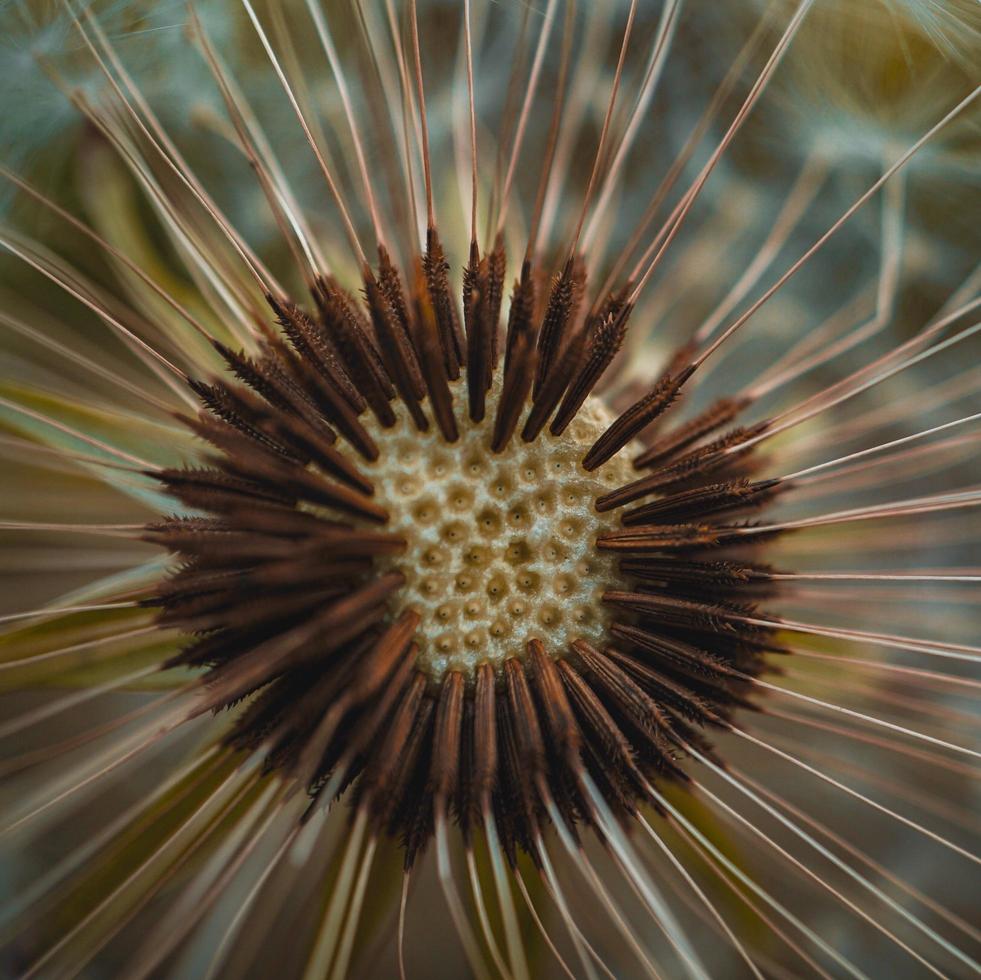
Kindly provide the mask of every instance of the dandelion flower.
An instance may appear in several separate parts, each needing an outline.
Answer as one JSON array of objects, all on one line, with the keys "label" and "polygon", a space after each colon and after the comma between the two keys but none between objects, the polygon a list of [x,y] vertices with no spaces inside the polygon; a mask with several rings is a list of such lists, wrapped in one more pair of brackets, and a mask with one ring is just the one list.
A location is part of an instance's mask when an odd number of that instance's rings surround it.
[{"label": "dandelion flower", "polygon": [[0,930],[3,970],[11,976],[568,976],[573,977],[966,975],[979,971],[981,937],[970,921],[975,865],[977,582],[977,236],[955,220],[938,227],[928,202],[954,187],[967,203],[976,103],[973,9],[910,3],[779,3],[728,12],[681,4],[482,3],[88,4],[10,7],[4,257],[2,439],[9,461],[3,514],[5,607],[0,613],[0,844],[6,882]]}]

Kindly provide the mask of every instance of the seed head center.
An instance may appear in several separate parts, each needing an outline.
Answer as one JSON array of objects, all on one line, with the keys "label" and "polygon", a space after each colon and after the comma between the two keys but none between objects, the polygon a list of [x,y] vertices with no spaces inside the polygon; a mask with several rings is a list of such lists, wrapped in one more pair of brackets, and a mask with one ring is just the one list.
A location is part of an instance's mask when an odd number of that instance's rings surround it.
[{"label": "seed head center", "polygon": [[490,452],[492,417],[475,424],[467,417],[465,393],[455,397],[460,438],[448,444],[435,426],[420,434],[403,412],[393,428],[371,427],[381,455],[364,469],[375,484],[375,500],[390,512],[389,529],[405,538],[408,548],[390,562],[407,578],[399,599],[403,608],[414,608],[422,617],[416,636],[419,647],[417,666],[436,682],[453,669],[470,678],[481,663],[489,662],[497,668],[509,657],[524,657],[528,640],[540,638],[552,656],[562,656],[573,639],[582,638],[600,644],[608,621],[600,596],[617,581],[615,559],[595,549],[596,536],[617,526],[615,516],[595,512],[595,498],[630,479],[630,464],[621,455],[590,474],[579,463],[584,454],[613,418],[599,399],[591,397],[565,432],[556,437],[546,431],[529,444],[516,435],[499,455]]}]

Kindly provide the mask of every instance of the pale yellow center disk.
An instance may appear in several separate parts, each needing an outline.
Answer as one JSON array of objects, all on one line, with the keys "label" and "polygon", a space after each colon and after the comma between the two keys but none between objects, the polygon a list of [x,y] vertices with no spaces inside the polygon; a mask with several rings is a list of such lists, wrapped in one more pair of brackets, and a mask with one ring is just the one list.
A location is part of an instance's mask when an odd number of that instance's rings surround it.
[{"label": "pale yellow center disk", "polygon": [[630,480],[632,471],[625,452],[590,474],[580,464],[581,457],[614,419],[600,400],[591,396],[563,434],[555,438],[545,429],[532,443],[525,443],[517,431],[501,454],[491,453],[490,442],[499,389],[497,383],[488,394],[486,418],[477,425],[468,418],[465,382],[452,385],[460,438],[448,444],[435,424],[420,434],[403,407],[394,406],[399,417],[395,426],[384,430],[372,419],[365,423],[381,452],[377,462],[360,465],[375,487],[375,500],[390,512],[388,529],[406,538],[407,549],[385,563],[403,573],[407,582],[399,594],[399,608],[412,608],[420,614],[418,667],[435,682],[454,669],[471,678],[479,664],[489,662],[498,670],[505,659],[525,656],[528,640],[540,638],[551,656],[562,657],[573,639],[600,643],[609,622],[600,596],[617,582],[616,559],[596,549],[596,535],[618,527],[615,515],[595,512],[595,498]]}]

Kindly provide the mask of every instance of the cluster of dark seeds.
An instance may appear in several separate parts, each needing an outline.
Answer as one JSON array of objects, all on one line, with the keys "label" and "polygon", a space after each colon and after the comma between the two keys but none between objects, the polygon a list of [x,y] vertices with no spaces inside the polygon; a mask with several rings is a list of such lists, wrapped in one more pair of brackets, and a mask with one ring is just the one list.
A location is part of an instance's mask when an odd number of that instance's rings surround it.
[{"label": "cluster of dark seeds", "polygon": [[[281,328],[249,354],[217,346],[233,375],[194,383],[203,408],[185,423],[210,446],[198,467],[168,470],[159,477],[172,497],[202,516],[175,516],[146,528],[146,537],[179,556],[180,565],[155,595],[161,625],[179,628],[189,639],[172,664],[204,668],[202,711],[240,705],[229,739],[235,746],[264,752],[268,766],[320,796],[344,793],[372,816],[375,827],[403,837],[408,867],[427,842],[440,815],[454,814],[465,832],[492,819],[508,856],[533,847],[554,806],[570,826],[594,821],[594,801],[584,788],[587,775],[619,818],[629,817],[651,779],[687,779],[679,764],[691,746],[710,754],[704,729],[728,726],[773,646],[769,630],[753,624],[755,602],[773,586],[756,553],[763,535],[741,535],[741,514],[778,492],[779,481],[754,481],[755,456],[742,447],[760,428],[728,428],[745,405],[724,399],[684,425],[663,426],[694,368],[691,350],[681,350],[655,384],[580,451],[586,473],[642,441],[635,479],[588,502],[595,512],[611,513],[613,529],[593,542],[599,552],[615,555],[619,579],[601,594],[609,625],[601,645],[579,639],[555,649],[547,630],[508,653],[435,678],[417,662],[420,611],[408,604],[397,558],[408,542],[388,529],[389,514],[364,471],[385,447],[381,434],[407,414],[418,433],[435,424],[451,453],[463,419],[478,424],[488,415],[486,454],[507,454],[509,444],[563,434],[605,374],[623,341],[631,310],[616,293],[585,309],[582,264],[570,259],[552,281],[526,261],[514,285],[503,336],[499,338],[505,275],[503,247],[481,257],[473,247],[465,273],[461,321],[438,236],[433,228],[407,287],[383,249],[377,271],[365,269],[359,300],[330,280],[317,281],[309,313],[283,297],[267,297]],[[466,393],[466,415],[454,401]]]}]

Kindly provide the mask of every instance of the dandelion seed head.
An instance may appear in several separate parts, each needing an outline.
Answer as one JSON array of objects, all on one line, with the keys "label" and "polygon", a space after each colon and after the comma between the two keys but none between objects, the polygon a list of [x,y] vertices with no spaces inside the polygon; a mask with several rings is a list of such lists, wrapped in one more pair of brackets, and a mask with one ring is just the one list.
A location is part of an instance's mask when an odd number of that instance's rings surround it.
[{"label": "dandelion seed head", "polygon": [[21,270],[0,301],[0,446],[13,472],[1,472],[0,696],[16,710],[0,719],[0,870],[14,869],[11,906],[0,911],[0,969],[19,975],[236,976],[485,976],[794,976],[978,972],[968,879],[976,604],[978,289],[965,192],[975,141],[972,7],[900,0],[747,4],[506,2],[109,2],[5,6],[13,111],[0,119],[0,180],[18,199],[0,233],[3,268]]}]

